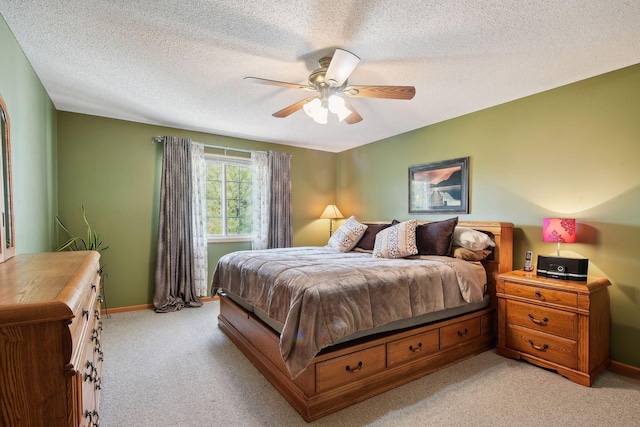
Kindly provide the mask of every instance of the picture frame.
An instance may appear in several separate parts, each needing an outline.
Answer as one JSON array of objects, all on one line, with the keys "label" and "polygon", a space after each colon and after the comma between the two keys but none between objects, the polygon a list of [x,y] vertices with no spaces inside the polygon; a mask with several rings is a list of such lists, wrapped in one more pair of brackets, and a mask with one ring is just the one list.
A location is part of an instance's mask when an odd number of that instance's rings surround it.
[{"label": "picture frame", "polygon": [[469,213],[469,157],[454,159],[413,166],[409,166],[409,175],[408,179],[409,189],[409,214],[418,214],[459,213]]}]

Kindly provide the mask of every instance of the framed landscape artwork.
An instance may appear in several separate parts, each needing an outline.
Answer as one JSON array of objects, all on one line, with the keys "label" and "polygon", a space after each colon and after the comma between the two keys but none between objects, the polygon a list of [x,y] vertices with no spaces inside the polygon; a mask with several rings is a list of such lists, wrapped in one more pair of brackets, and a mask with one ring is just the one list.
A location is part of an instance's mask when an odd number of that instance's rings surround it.
[{"label": "framed landscape artwork", "polygon": [[468,193],[469,183],[469,157],[455,159],[413,166],[409,167],[409,213],[469,213]]}]

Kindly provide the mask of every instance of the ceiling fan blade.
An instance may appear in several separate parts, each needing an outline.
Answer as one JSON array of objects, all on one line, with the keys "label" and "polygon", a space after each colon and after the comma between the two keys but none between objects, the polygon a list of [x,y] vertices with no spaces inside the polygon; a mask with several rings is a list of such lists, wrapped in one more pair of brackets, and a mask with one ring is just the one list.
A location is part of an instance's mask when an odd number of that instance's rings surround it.
[{"label": "ceiling fan blade", "polygon": [[242,80],[248,81],[246,82],[261,84],[278,86],[290,88],[303,89],[315,91],[316,90],[313,86],[291,83],[272,80],[253,77],[246,77]]},{"label": "ceiling fan blade", "polygon": [[351,85],[344,89],[343,93],[351,97],[370,98],[400,99],[409,100],[413,98],[415,94],[415,87],[411,86],[365,86]]},{"label": "ceiling fan blade", "polygon": [[362,121],[362,118],[352,105],[348,100],[344,99],[345,107],[352,112],[352,113],[343,120],[348,124],[354,124],[359,122]]},{"label": "ceiling fan blade", "polygon": [[360,58],[348,51],[341,49],[336,49],[336,50],[327,69],[325,76],[325,82],[332,86],[337,87],[341,86],[349,77],[359,62]]},{"label": "ceiling fan blade", "polygon": [[271,115],[278,118],[284,118],[297,111],[303,108],[304,105],[317,97],[309,97],[291,105],[277,112]]}]

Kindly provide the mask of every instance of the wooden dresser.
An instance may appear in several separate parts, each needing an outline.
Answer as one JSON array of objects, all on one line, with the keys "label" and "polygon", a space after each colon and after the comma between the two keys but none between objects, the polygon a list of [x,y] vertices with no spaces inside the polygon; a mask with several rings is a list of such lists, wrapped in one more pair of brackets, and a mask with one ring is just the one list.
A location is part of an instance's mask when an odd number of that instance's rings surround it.
[{"label": "wooden dresser", "polygon": [[99,253],[94,251],[60,252],[18,255],[0,264],[0,402],[0,426],[46,427],[65,426],[97,426],[99,422],[99,399],[103,359],[101,344],[100,298]]},{"label": "wooden dresser", "polygon": [[607,288],[611,283],[603,278],[589,277],[586,282],[558,280],[539,277],[534,273],[519,271],[499,274],[497,284],[498,310],[498,337],[497,354],[513,358],[522,358],[537,365],[554,370],[573,381],[586,386],[591,386],[596,376],[610,364],[609,345],[610,328],[609,297]]}]

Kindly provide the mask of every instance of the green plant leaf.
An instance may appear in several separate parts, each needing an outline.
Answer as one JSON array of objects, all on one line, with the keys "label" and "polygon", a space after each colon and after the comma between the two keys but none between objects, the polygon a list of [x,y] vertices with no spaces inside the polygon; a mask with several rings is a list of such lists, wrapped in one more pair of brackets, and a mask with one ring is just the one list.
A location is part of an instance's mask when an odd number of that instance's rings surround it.
[{"label": "green plant leaf", "polygon": [[66,249],[73,251],[77,249],[74,249],[74,245],[77,239],[78,238],[72,238],[70,239],[61,245],[55,250],[57,251],[61,251],[68,250]]},{"label": "green plant leaf", "polygon": [[60,218],[56,215],[55,217],[58,224],[67,234],[70,238],[71,237],[71,233],[67,227],[64,224]]},{"label": "green plant leaf", "polygon": [[72,250],[70,251],[87,250],[105,251],[109,246],[103,247],[103,242],[99,235],[93,229],[89,223],[85,207],[81,204],[81,209],[83,220],[86,226],[86,240],[78,236],[74,236],[59,217],[55,216],[58,226],[66,233],[69,238],[66,242],[59,246],[55,251]]}]

